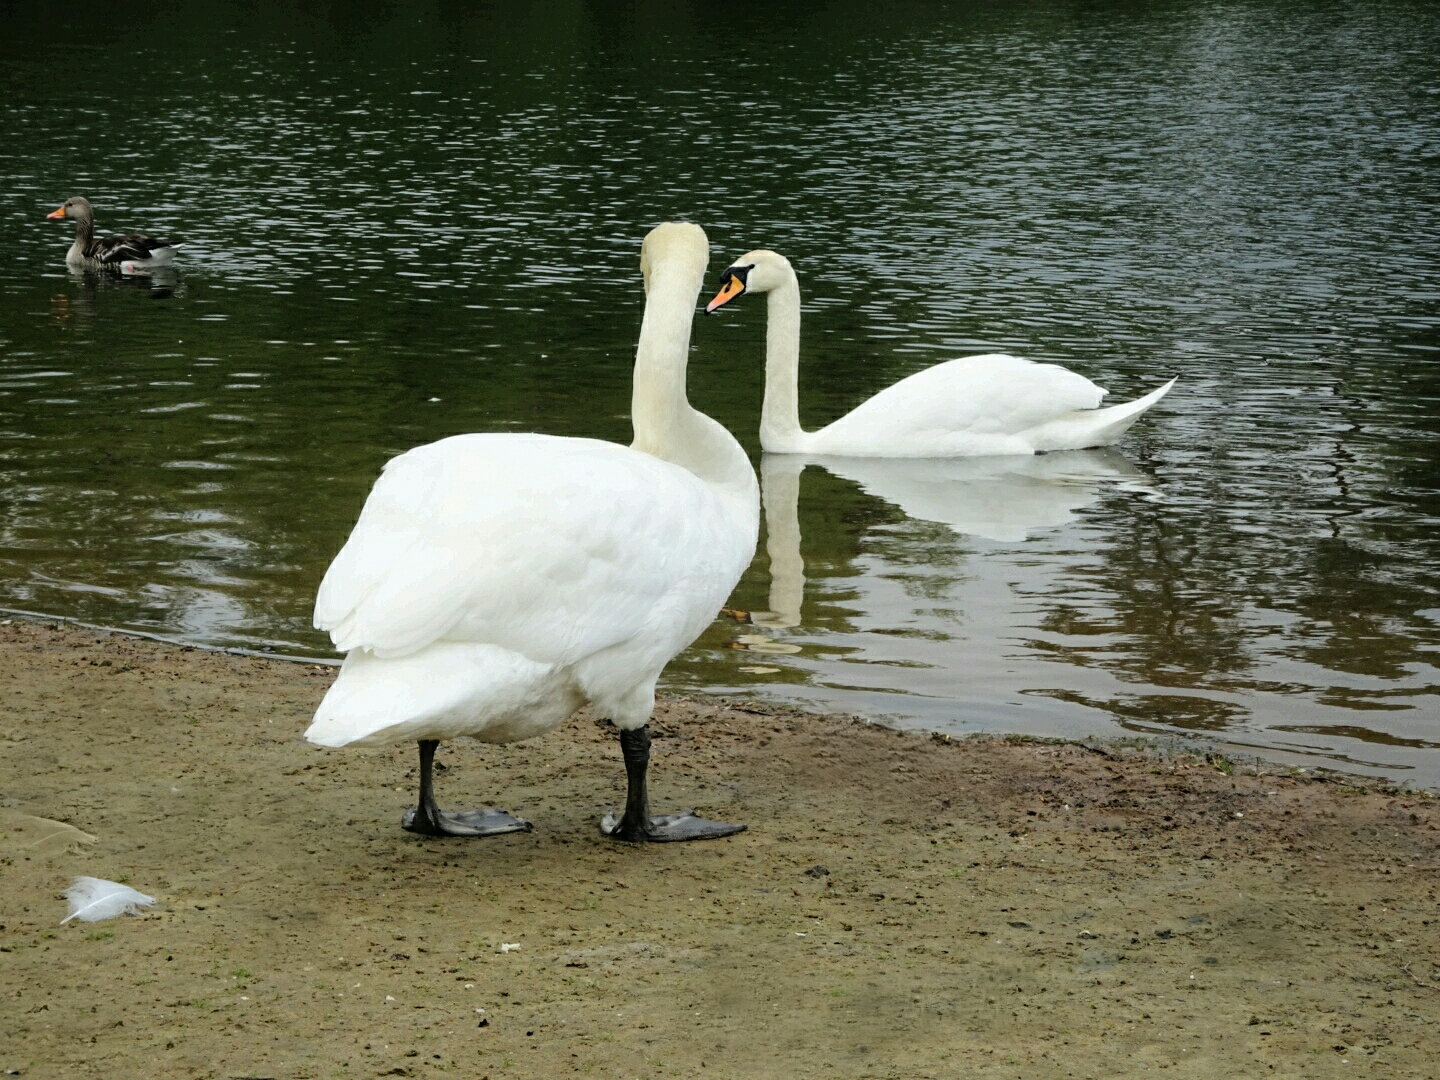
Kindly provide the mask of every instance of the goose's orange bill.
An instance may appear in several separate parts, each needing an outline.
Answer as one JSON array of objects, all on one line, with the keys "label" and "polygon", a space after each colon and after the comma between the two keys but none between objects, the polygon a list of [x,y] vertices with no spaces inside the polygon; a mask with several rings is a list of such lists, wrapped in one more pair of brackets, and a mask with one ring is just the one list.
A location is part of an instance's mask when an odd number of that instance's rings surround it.
[{"label": "goose's orange bill", "polygon": [[66,218],[65,206],[62,206],[51,213],[46,215],[47,219],[62,219]]},{"label": "goose's orange bill", "polygon": [[732,274],[726,277],[719,292],[706,306],[706,314],[713,313],[719,308],[745,292],[745,283],[737,276]]}]

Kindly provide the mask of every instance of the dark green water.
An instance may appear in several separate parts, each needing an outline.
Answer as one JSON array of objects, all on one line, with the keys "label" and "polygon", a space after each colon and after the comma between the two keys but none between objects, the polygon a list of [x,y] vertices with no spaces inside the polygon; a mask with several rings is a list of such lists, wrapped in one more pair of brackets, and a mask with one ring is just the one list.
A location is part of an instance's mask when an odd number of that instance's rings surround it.
[{"label": "dark green water", "polygon": [[[340,4],[313,18],[261,3],[199,18],[163,7],[82,6],[9,15],[0,48],[0,223],[9,264],[0,287],[0,604],[224,643],[322,655],[328,642],[308,627],[313,591],[387,456],[456,431],[531,429],[628,441],[629,368],[641,310],[637,243],[655,221],[683,217],[706,225],[717,271],[749,247],[770,246],[792,257],[806,291],[802,419],[817,427],[908,372],[953,355],[1001,349],[1066,364],[1127,399],[1178,373],[1179,387],[1109,455],[879,470],[815,463],[800,475],[790,528],[805,564],[802,606],[769,630],[721,622],[669,670],[670,685],[800,700],[946,730],[1200,732],[1298,764],[1329,764],[1440,785],[1440,7],[1386,2],[1361,6],[1298,3],[939,5]],[[764,307],[756,302],[697,323],[691,398],[756,446]],[[71,230],[43,216],[72,193],[90,197],[105,229],[142,228],[189,242],[168,280],[72,276],[62,263]],[[776,610],[800,580],[787,570],[774,593],[764,544],[734,604]],[[725,647],[742,633],[764,633],[800,653],[757,653]]]}]

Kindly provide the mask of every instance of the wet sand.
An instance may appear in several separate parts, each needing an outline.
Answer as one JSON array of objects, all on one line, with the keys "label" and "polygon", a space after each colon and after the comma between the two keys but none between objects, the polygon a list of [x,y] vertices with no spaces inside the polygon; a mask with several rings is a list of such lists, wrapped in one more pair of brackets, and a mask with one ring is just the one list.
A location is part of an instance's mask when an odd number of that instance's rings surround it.
[{"label": "wet sand", "polygon": [[[651,792],[657,811],[687,805],[751,829],[726,841],[631,847],[602,839],[597,819],[623,801],[624,773],[614,733],[583,714],[546,738],[507,747],[444,745],[438,782],[442,806],[499,804],[534,820],[535,832],[481,840],[421,840],[398,828],[416,779],[415,749],[319,751],[299,737],[333,673],[329,669],[220,655],[41,624],[0,625],[0,1072],[37,1077],[770,1077],[1126,1077],[1170,1073],[1200,1077],[1434,1077],[1440,1070],[1440,801],[1424,796],[1142,751],[990,738],[944,741],[769,707],[668,700],[657,710]],[[61,892],[78,873],[123,880],[160,900],[152,914],[66,926]],[[96,838],[54,837],[35,818],[66,822]]]}]

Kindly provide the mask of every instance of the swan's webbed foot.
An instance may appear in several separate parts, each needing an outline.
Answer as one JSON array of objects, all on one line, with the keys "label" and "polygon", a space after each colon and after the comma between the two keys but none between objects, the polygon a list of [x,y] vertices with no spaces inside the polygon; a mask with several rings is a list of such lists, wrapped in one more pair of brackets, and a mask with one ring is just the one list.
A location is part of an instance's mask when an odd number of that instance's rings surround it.
[{"label": "swan's webbed foot", "polygon": [[673,814],[655,816],[636,822],[627,818],[618,818],[613,813],[605,815],[600,827],[603,834],[614,839],[630,842],[674,842],[724,837],[745,831],[748,825],[714,821],[697,817],[692,809]]},{"label": "swan's webbed foot", "polygon": [[432,773],[434,755],[439,740],[421,740],[419,744],[420,754],[420,788],[418,805],[407,809],[402,819],[402,829],[424,835],[439,836],[484,836],[531,830],[533,826],[529,821],[513,816],[503,809],[488,808],[451,812],[440,810],[436,804],[433,792]]},{"label": "swan's webbed foot", "polygon": [[513,816],[503,809],[487,808],[450,812],[440,810],[432,806],[421,815],[418,807],[407,808],[402,819],[402,829],[420,834],[436,836],[484,836],[531,830],[534,826],[527,820]]},{"label": "swan's webbed foot", "polygon": [[675,814],[650,816],[648,810],[647,775],[651,739],[645,726],[638,729],[620,732],[620,739],[627,772],[628,788],[626,807],[623,816],[618,817],[613,813],[605,815],[600,826],[602,835],[626,842],[674,842],[724,837],[743,831],[748,826],[707,820],[696,816],[691,809]]}]

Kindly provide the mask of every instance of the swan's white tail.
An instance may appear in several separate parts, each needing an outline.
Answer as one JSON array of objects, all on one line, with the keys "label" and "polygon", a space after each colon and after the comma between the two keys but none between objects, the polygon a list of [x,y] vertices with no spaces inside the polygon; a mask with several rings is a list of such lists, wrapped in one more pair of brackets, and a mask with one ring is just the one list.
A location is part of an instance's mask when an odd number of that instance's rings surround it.
[{"label": "swan's white tail", "polygon": [[1040,452],[1088,448],[1113,444],[1150,408],[1162,398],[1175,384],[1177,377],[1141,398],[1115,406],[1091,410],[1076,410],[1046,422],[1027,433],[1035,451]]},{"label": "swan's white tail", "polygon": [[495,645],[441,641],[402,658],[380,659],[360,648],[350,651],[304,736],[311,743],[326,747],[389,745],[417,738],[451,739],[460,735],[474,735],[486,741],[506,742],[531,737],[556,726],[583,704],[584,698],[565,673]]}]

